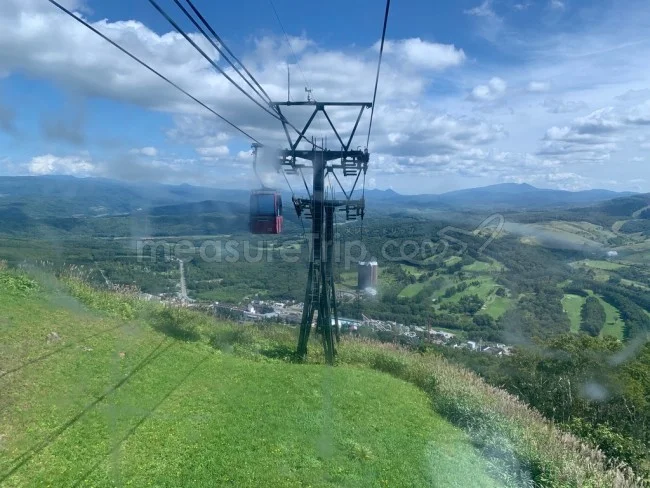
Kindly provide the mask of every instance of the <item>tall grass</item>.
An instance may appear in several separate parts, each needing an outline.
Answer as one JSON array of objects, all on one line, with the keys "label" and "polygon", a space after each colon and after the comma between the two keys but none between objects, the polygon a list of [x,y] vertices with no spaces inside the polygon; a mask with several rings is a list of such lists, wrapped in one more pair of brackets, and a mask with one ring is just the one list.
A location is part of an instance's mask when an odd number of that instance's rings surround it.
[{"label": "tall grass", "polygon": [[625,487],[648,486],[648,480],[639,479],[627,466],[611,464],[603,453],[572,436],[561,431],[539,413],[503,390],[490,386],[473,373],[450,363],[440,356],[432,353],[418,354],[406,351],[396,346],[361,340],[349,340],[339,346],[339,363],[364,366],[380,370],[415,384],[429,394],[435,409],[453,423],[467,431],[475,443],[492,462],[494,474],[510,484],[522,486],[577,487]]}]

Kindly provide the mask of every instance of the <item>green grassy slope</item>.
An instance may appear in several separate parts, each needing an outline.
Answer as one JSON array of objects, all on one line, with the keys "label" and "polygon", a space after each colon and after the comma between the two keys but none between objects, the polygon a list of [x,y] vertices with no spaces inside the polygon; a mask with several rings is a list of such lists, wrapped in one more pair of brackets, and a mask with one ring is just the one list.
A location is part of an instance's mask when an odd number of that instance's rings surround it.
[{"label": "green grassy slope", "polygon": [[[180,341],[153,329],[148,320],[122,318],[136,315],[125,307],[115,310],[116,319],[88,311],[67,296],[34,291],[29,297],[5,293],[0,300],[0,343],[4,346],[0,358],[0,486],[326,486],[499,486],[486,473],[487,465],[472,446],[467,436],[434,413],[425,392],[402,380],[367,369],[293,364],[275,360],[253,361],[214,349],[205,343]],[[45,337],[54,330],[62,339],[49,345]]]},{"label": "green grassy slope", "polygon": [[485,312],[489,315],[496,320],[500,318],[512,305],[512,299],[505,297],[500,297],[493,294],[488,299],[486,303],[486,308]]},{"label": "green grassy slope", "polygon": [[401,298],[411,298],[415,296],[424,289],[426,283],[415,283],[408,285],[402,289],[398,296]]},{"label": "green grassy slope", "polygon": [[[448,487],[535,486],[634,487],[633,473],[609,466],[605,457],[566,434],[505,391],[488,386],[480,378],[433,353],[413,353],[393,345],[345,338],[339,345],[336,368],[324,367],[322,350],[314,337],[306,363],[294,364],[295,331],[284,327],[261,327],[219,323],[200,313],[142,302],[130,296],[98,291],[76,280],[42,281],[40,292],[22,275],[0,271],[0,486],[36,486],[435,486]],[[61,339],[48,343],[46,336],[55,330]]]}]

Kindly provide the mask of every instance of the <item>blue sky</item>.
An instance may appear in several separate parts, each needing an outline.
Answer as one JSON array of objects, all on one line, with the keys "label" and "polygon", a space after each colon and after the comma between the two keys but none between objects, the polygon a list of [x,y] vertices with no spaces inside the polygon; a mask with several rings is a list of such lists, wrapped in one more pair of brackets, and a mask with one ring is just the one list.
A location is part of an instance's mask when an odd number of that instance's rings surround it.
[{"label": "blue sky", "polygon": [[[542,187],[571,189],[604,188],[650,192],[650,172],[647,168],[650,145],[650,5],[641,1],[525,0],[393,1],[370,149],[372,156],[367,185],[410,193],[436,192],[503,182],[526,182]],[[249,142],[44,0],[2,0],[0,16],[0,174],[63,174],[245,188],[257,186],[251,166]],[[268,0],[225,2],[194,0],[213,26],[274,98],[286,99],[286,63],[292,65],[292,99],[303,100],[307,83],[318,100],[371,100],[384,3],[377,0],[306,2],[275,0],[277,10],[289,36],[292,52]],[[146,1],[64,0],[65,5],[272,148],[284,145],[281,126],[228,84]],[[195,31],[171,0],[158,1],[189,32]],[[351,129],[355,114],[345,110],[331,114],[343,131]],[[320,120],[310,134],[335,140]],[[299,126],[308,114],[295,109],[286,115]],[[227,66],[196,33],[196,39],[223,68]],[[283,180],[269,171],[267,184],[281,184]],[[361,135],[367,130],[367,117],[361,125]]]}]

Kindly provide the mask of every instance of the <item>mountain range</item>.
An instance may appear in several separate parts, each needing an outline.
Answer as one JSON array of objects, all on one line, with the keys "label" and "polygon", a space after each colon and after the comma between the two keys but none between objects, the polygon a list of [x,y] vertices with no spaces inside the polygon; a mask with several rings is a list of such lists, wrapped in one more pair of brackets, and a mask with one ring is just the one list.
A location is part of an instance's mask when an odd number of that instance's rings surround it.
[{"label": "mountain range", "polygon": [[436,195],[427,194],[417,195],[402,195],[390,190],[376,190],[366,191],[366,196],[369,202],[373,201],[410,207],[437,207],[453,209],[481,209],[502,210],[515,208],[519,210],[534,210],[559,207],[591,205],[619,197],[632,196],[633,192],[619,192],[598,189],[572,192],[563,190],[541,189],[528,184],[506,183],[477,188],[459,190]]},{"label": "mountain range", "polygon": [[[126,214],[144,210],[148,211],[157,207],[211,201],[248,205],[250,191],[219,189],[186,185],[174,185],[131,183],[99,178],[78,178],[67,176],[32,176],[28,177],[0,177],[0,207],[17,206],[31,214],[43,216],[94,216]],[[633,192],[617,192],[606,190],[569,191],[542,189],[526,184],[507,183],[440,194],[403,195],[391,190],[365,190],[365,196],[368,206],[374,205],[379,208],[426,208],[446,210],[477,209],[504,210],[508,209],[533,210],[573,206],[588,206],[616,198],[633,195]],[[282,193],[285,198],[290,199],[290,194]],[[160,210],[153,211],[160,216]]]},{"label": "mountain range", "polygon": [[[249,191],[207,188],[187,185],[138,184],[104,179],[60,176],[0,177],[0,235],[7,235],[50,239],[88,237],[191,235],[205,235],[243,233],[248,231]],[[610,227],[617,220],[634,219],[631,230],[646,232],[645,211],[650,204],[650,195],[594,190],[575,192],[541,189],[525,184],[502,184],[485,187],[450,192],[438,195],[402,195],[391,190],[365,190],[368,218],[410,218],[421,213],[435,213],[442,220],[468,219],[472,215],[477,218],[487,212],[508,212],[514,220],[547,218],[549,209],[557,220],[562,212],[568,220],[583,220],[590,214],[593,221]],[[285,230],[298,232],[303,225],[291,207],[290,194],[285,193]]]}]

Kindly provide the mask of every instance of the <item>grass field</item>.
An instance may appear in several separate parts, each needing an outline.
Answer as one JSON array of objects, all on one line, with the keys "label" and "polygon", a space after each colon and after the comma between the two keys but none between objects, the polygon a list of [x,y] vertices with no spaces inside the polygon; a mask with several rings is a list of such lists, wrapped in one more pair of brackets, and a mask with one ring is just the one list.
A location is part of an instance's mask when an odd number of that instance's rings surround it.
[{"label": "grass field", "polygon": [[489,263],[481,261],[476,261],[469,265],[463,267],[463,271],[474,273],[485,273],[497,271],[502,271],[503,267],[499,262],[493,261]]},{"label": "grass field", "polygon": [[499,297],[493,295],[491,299],[486,303],[486,308],[485,312],[493,318],[496,319],[500,318],[510,307],[512,303],[511,299],[506,297]]},{"label": "grass field", "polygon": [[355,272],[351,271],[347,271],[341,273],[342,284],[345,286],[349,288],[354,288],[356,289],[358,283],[357,282],[358,274]]},{"label": "grass field", "polygon": [[600,334],[602,337],[606,336],[610,336],[623,341],[623,337],[625,322],[621,319],[619,311],[615,307],[608,303],[600,297],[598,297],[605,310],[606,316],[606,322]]},{"label": "grass field", "polygon": [[650,249],[634,249],[631,253],[624,256],[622,260],[629,264],[635,265],[636,264],[640,264],[646,266],[650,261]]},{"label": "grass field", "polygon": [[625,285],[626,286],[636,287],[646,291],[650,291],[650,287],[639,282],[627,279],[621,279],[621,284]]},{"label": "grass field", "polygon": [[490,278],[481,278],[480,280],[481,284],[477,287],[471,287],[466,290],[458,295],[460,297],[464,295],[473,294],[477,294],[482,300],[487,300],[494,291],[498,286],[494,280]]},{"label": "grass field", "polygon": [[[448,275],[444,274],[436,273],[424,282],[418,282],[407,285],[402,289],[398,295],[401,298],[410,298],[414,297],[424,289],[426,285],[427,285],[437,278],[442,277],[448,278]],[[421,276],[425,273],[419,268],[414,266],[404,265],[403,264],[399,266],[408,274],[416,277],[416,278]]]},{"label": "grass field", "polygon": [[460,281],[448,281],[446,286],[436,291],[433,295],[438,299],[443,300],[458,301],[463,296],[476,294],[485,301],[498,286],[496,282],[491,277],[483,275],[481,276],[474,277],[461,281],[463,282],[470,283],[474,281],[480,281],[480,286],[470,286],[465,290],[456,294],[449,298],[443,298],[444,294],[449,287],[456,286],[462,282]]},{"label": "grass field", "polygon": [[[36,486],[288,486],[427,486],[490,487],[499,485],[486,474],[487,463],[471,445],[466,434],[452,426],[435,413],[425,392],[406,382],[381,373],[355,367],[330,368],[318,365],[298,365],[276,360],[251,360],[221,352],[202,342],[186,342],[156,331],[147,320],[115,318],[89,311],[66,295],[37,292],[28,297],[3,293],[0,299],[0,345],[0,389],[0,486]],[[60,341],[49,343],[46,338],[52,331],[60,335]],[[117,314],[133,316],[129,307],[120,305]]]},{"label": "grass field", "polygon": [[403,289],[402,289],[398,296],[404,298],[410,298],[415,296],[425,287],[426,283],[416,283],[408,285]]},{"label": "grass field", "polygon": [[571,331],[576,333],[580,331],[581,317],[581,311],[582,307],[585,302],[585,298],[577,295],[569,294],[565,294],[562,300],[563,307],[571,322]]},{"label": "grass field", "polygon": [[529,224],[510,223],[506,222],[504,229],[508,232],[512,232],[521,236],[520,243],[528,245],[538,245],[555,248],[573,248],[582,247],[596,250],[602,247],[601,241],[605,238],[603,232],[598,232],[593,228],[587,228],[573,223],[569,226],[565,223],[556,222]]},{"label": "grass field", "polygon": [[594,260],[588,259],[583,261],[578,264],[582,264],[590,268],[603,270],[608,271],[614,271],[623,267],[624,265],[614,262],[602,260]]},{"label": "grass field", "polygon": [[488,275],[481,275],[464,281],[468,283],[479,280],[480,286],[470,286],[465,290],[455,294],[448,298],[443,297],[446,289],[452,286],[456,286],[459,282],[451,282],[445,287],[435,292],[434,296],[436,300],[436,309],[442,302],[458,302],[463,296],[470,295],[478,295],[485,303],[480,313],[485,313],[496,319],[502,316],[512,304],[511,298],[505,297],[497,297],[494,292],[498,288],[498,284]]},{"label": "grass field", "polygon": [[619,253],[619,261],[630,264],[642,264],[647,265],[650,260],[650,238],[646,237],[637,237],[631,243],[615,248]]},{"label": "grass field", "polygon": [[416,278],[424,274],[424,271],[420,267],[403,264],[400,264],[400,267],[407,273],[416,277]]},{"label": "grass field", "polygon": [[610,230],[588,222],[577,222],[553,221],[546,225],[548,227],[554,230],[565,232],[579,236],[584,238],[603,243],[607,243],[609,239],[616,237],[616,233]]},{"label": "grass field", "polygon": [[[591,270],[596,281],[604,282],[608,281],[611,275],[609,271],[613,271],[617,269],[616,266],[622,266],[615,263],[611,263],[607,261],[584,260],[572,263],[571,262],[571,266]],[[613,267],[608,265],[615,265]]]},{"label": "grass field", "polygon": [[463,259],[459,256],[452,256],[450,257],[445,259],[444,262],[445,266],[449,267],[454,265],[461,261]]},{"label": "grass field", "polygon": [[[437,271],[431,279],[423,283],[414,283],[406,286],[399,292],[399,297],[406,298],[411,298],[415,296],[430,282],[438,278],[442,277],[446,279],[446,284],[432,294],[438,300],[448,300],[457,301],[461,297],[468,294],[477,294],[484,300],[488,300],[497,285],[490,273],[501,271],[504,267],[498,262],[492,259],[490,263],[478,261],[463,267],[462,271],[473,276],[463,281],[469,282],[477,280],[481,281],[480,287],[470,287],[463,292],[459,293],[448,299],[442,298],[446,289],[460,283],[447,274],[442,270]],[[423,273],[419,268],[406,265],[401,265],[402,269],[409,274],[419,278]],[[505,312],[504,306],[505,302],[501,301],[495,304],[493,314],[499,316]],[[445,265],[450,266],[460,262],[461,258],[458,256],[453,256],[445,260]]]}]

